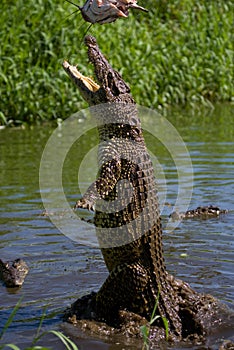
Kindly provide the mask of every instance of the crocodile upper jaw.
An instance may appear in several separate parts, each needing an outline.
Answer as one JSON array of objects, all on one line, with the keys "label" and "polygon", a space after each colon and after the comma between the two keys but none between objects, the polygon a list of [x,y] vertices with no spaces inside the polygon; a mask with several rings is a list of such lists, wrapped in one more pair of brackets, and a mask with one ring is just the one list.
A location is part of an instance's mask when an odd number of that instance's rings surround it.
[{"label": "crocodile upper jaw", "polygon": [[63,67],[64,69],[79,89],[84,99],[91,105],[99,103],[111,102],[115,102],[116,98],[122,95],[130,94],[130,89],[124,81],[118,72],[114,70],[101,52],[98,46],[95,38],[89,35],[85,37],[85,43],[88,48],[88,56],[90,61],[94,66],[95,74],[99,84],[90,78],[85,76],[79,72],[76,66],[72,66],[66,61],[63,62]]}]

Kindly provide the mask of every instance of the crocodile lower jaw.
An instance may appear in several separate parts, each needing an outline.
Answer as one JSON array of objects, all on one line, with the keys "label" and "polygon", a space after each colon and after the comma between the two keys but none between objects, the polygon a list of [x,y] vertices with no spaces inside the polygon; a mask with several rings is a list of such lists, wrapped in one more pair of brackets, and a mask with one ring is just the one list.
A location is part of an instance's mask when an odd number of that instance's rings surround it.
[{"label": "crocodile lower jaw", "polygon": [[100,85],[99,85],[90,78],[85,76],[79,72],[76,66],[74,66],[70,65],[66,60],[63,63],[63,67],[65,70],[76,84],[77,86],[78,84],[76,83],[82,82],[90,91],[91,92],[95,92],[100,89]]}]

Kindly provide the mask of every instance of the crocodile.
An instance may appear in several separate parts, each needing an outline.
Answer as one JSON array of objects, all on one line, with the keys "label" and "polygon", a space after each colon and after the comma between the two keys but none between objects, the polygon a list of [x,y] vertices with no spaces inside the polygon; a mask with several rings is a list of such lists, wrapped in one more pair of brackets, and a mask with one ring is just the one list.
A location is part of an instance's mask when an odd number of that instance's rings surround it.
[{"label": "crocodile", "polygon": [[[149,321],[156,302],[158,319],[154,322],[156,328],[164,329],[163,320],[167,320],[169,333],[172,339],[191,339],[195,337],[205,337],[213,322],[217,322],[218,301],[210,295],[199,293],[194,290],[185,282],[176,278],[167,272],[164,259],[162,239],[162,229],[157,192],[157,186],[152,163],[145,143],[137,110],[137,106],[133,98],[129,87],[118,72],[114,70],[99,48],[96,39],[88,34],[85,38],[89,60],[93,65],[98,83],[80,73],[76,66],[72,66],[68,61],[63,61],[63,68],[77,87],[81,95],[89,105],[91,113],[96,120],[100,141],[98,154],[99,172],[96,180],[88,189],[81,199],[76,202],[75,209],[85,209],[94,211],[94,223],[99,243],[109,274],[99,291],[79,299],[73,304],[65,316],[66,321],[73,315],[77,319],[87,319],[100,321],[114,327],[121,326],[121,312],[139,315]],[[83,210],[77,210],[78,215]]]},{"label": "crocodile", "polygon": [[204,219],[218,217],[223,214],[227,214],[229,210],[225,209],[220,209],[219,207],[211,205],[208,206],[198,206],[197,208],[188,210],[185,212],[180,212],[176,211],[172,212],[169,216],[172,220],[181,220],[185,218],[197,218]]},{"label": "crocodile", "polygon": [[17,259],[12,262],[6,261],[8,262],[3,262],[0,258],[0,278],[8,288],[21,287],[24,282],[25,278],[28,273],[29,269],[25,261],[24,260],[19,258],[20,259]]}]

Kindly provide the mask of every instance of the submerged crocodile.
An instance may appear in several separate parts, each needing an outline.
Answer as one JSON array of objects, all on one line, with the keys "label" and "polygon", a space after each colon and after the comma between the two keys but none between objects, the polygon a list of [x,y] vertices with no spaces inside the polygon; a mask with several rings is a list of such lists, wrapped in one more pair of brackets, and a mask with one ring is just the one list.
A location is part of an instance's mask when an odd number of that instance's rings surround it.
[{"label": "submerged crocodile", "polygon": [[24,282],[24,280],[29,270],[29,269],[26,263],[23,259],[17,259],[12,262],[6,261],[8,262],[3,262],[0,258],[0,278],[8,288],[17,287],[21,287]]},{"label": "submerged crocodile", "polygon": [[117,328],[121,322],[122,311],[139,315],[149,321],[158,297],[157,313],[160,317],[155,322],[155,327],[164,329],[163,319],[167,319],[171,339],[181,339],[205,336],[209,328],[217,319],[218,301],[211,296],[197,293],[186,283],[175,278],[167,272],[164,260],[162,242],[162,230],[158,204],[157,191],[153,167],[145,143],[135,102],[130,93],[130,89],[118,72],[114,70],[100,51],[95,38],[87,35],[85,42],[88,48],[88,56],[94,67],[98,84],[82,75],[75,67],[64,61],[63,66],[66,72],[75,83],[84,99],[89,103],[92,115],[96,118],[100,141],[98,158],[99,162],[99,174],[97,179],[88,189],[83,198],[76,202],[75,208],[94,210],[94,222],[101,250],[110,274],[98,292],[77,300],[66,315],[67,318],[73,315],[78,319],[86,318],[102,321]]},{"label": "submerged crocodile", "polygon": [[228,210],[224,209],[220,209],[219,207],[211,205],[207,206],[200,206],[195,209],[192,209],[185,212],[179,212],[175,211],[173,212],[168,216],[170,217],[174,220],[180,220],[186,218],[198,218],[205,219],[215,217],[219,217],[220,215],[228,213]]}]

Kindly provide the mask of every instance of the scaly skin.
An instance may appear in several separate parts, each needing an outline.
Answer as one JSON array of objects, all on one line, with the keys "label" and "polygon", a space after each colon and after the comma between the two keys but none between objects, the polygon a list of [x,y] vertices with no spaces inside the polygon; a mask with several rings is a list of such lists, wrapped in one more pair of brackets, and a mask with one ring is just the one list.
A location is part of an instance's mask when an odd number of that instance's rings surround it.
[{"label": "scaly skin", "polygon": [[195,209],[192,209],[185,212],[179,212],[175,211],[170,214],[170,217],[174,220],[180,220],[186,218],[195,218],[206,219],[210,218],[219,217],[220,215],[227,214],[228,212],[228,210],[224,209],[220,209],[219,207],[211,205],[207,206],[200,206]]},{"label": "scaly skin", "polygon": [[[210,317],[211,312],[201,313],[201,307],[216,304],[213,298],[200,295],[194,291],[185,283],[168,274],[165,267],[162,244],[162,231],[158,205],[157,191],[153,168],[144,140],[135,102],[130,93],[130,89],[118,72],[113,69],[98,48],[95,37],[87,36],[85,42],[88,48],[88,56],[94,67],[96,76],[100,86],[79,73],[77,69],[65,61],[62,66],[78,88],[83,97],[91,106],[91,113],[97,120],[100,142],[98,158],[99,162],[99,174],[97,179],[89,188],[81,200],[76,203],[76,208],[82,208],[95,210],[94,223],[104,259],[109,272],[109,276],[93,299],[97,319],[112,323],[119,311],[125,309],[150,319],[158,294],[159,296],[157,314],[166,317],[168,321],[170,333],[175,335],[179,339],[184,338],[192,334],[205,334],[204,320]],[[162,321],[159,317],[155,324],[162,327]]]},{"label": "scaly skin", "polygon": [[17,259],[12,262],[13,263],[7,262],[3,262],[0,258],[0,277],[5,284],[7,288],[18,287],[22,285],[27,274],[29,270],[27,264],[21,259]]}]

